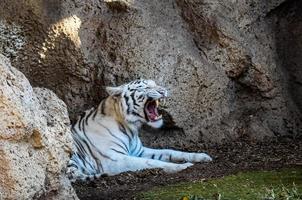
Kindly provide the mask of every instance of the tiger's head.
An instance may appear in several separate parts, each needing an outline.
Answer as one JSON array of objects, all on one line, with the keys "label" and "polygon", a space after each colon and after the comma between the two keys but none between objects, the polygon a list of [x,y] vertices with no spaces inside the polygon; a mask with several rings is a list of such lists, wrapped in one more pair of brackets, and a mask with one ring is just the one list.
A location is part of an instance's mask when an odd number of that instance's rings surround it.
[{"label": "tiger's head", "polygon": [[158,111],[158,107],[161,101],[167,97],[167,91],[164,87],[159,86],[152,80],[144,80],[136,80],[126,84],[116,87],[107,87],[106,89],[109,95],[120,100],[120,109],[124,118],[127,123],[137,124],[141,125],[143,124],[147,124],[152,127],[156,128],[160,128],[163,124],[163,120],[161,116]]}]

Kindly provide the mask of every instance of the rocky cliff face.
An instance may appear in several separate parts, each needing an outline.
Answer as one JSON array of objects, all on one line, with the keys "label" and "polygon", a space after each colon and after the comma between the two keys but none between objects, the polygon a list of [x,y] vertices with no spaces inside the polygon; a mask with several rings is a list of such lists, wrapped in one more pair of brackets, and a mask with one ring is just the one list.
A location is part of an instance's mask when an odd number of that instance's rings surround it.
[{"label": "rocky cliff face", "polygon": [[155,146],[171,146],[178,147],[192,145],[199,145],[205,142],[221,142],[247,136],[255,140],[282,135],[296,136],[302,133],[301,110],[301,55],[302,3],[297,0],[273,0],[269,1],[253,0],[231,1],[209,0],[139,0],[89,0],[85,1],[75,0],[36,0],[1,0],[0,5],[0,52],[10,58],[14,66],[24,73],[33,86],[44,87],[52,90],[66,103],[72,119],[82,111],[97,104],[105,95],[104,86],[121,84],[139,77],[154,79],[158,83],[168,88],[170,96],[165,114],[168,122],[166,128],[160,131],[145,131],[143,135],[145,143]]},{"label": "rocky cliff face", "polygon": [[167,108],[164,112],[167,125],[161,130],[150,130],[146,128],[143,134],[144,143],[155,146],[183,147],[193,145],[199,146],[208,142],[220,142],[233,140],[244,136],[256,140],[261,140],[266,137],[285,136],[295,137],[302,134],[301,112],[302,108],[301,50],[302,44],[302,2],[297,0],[234,0],[230,1],[212,0],[85,0],[0,0],[0,53],[7,57],[17,69],[25,74],[32,86],[51,89],[54,93],[46,89],[37,88],[33,89],[22,74],[10,65],[8,60],[1,55],[0,109],[0,191],[4,198],[12,199],[21,198],[38,198],[45,195],[55,198],[70,198],[74,195],[62,174],[71,146],[68,128],[69,120],[64,103],[55,96],[57,95],[66,103],[71,119],[89,107],[94,106],[106,95],[104,86],[118,85],[139,77],[153,79],[159,84],[168,88],[170,95]]},{"label": "rocky cliff face", "polygon": [[47,195],[48,199],[64,199],[77,198],[64,172],[68,161],[72,146],[72,142],[69,127],[69,120],[65,104],[52,92],[46,89],[36,88],[32,89],[28,81],[23,74],[11,66],[7,58],[0,54],[0,148],[0,199],[37,199]]}]

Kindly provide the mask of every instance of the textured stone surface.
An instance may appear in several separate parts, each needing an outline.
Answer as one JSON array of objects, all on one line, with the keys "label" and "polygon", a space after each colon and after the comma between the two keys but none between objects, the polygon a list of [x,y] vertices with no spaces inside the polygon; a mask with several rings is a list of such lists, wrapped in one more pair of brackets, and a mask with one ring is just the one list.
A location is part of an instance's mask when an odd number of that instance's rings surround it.
[{"label": "textured stone surface", "polygon": [[16,26],[14,23],[10,24],[5,23],[4,21],[0,21],[0,52],[7,57],[14,58],[15,58],[18,52],[18,50],[22,49],[23,46],[25,42],[25,38],[22,35],[22,31],[20,27],[21,26]]},{"label": "textured stone surface", "polygon": [[72,146],[69,128],[69,120],[66,105],[52,92],[46,89],[37,88],[33,89],[23,74],[11,66],[7,58],[0,54],[0,148],[0,190],[1,198],[6,199],[36,199],[46,195],[49,199],[65,199],[76,198],[73,190],[69,182],[64,173],[66,165],[68,161]]},{"label": "textured stone surface", "polygon": [[11,56],[12,61],[29,79],[33,85],[46,87],[54,91],[67,105],[72,118],[87,108],[97,104],[105,94],[104,85],[117,85],[139,77],[155,79],[159,84],[167,87],[170,93],[166,114],[170,119],[164,130],[158,131],[151,130],[144,133],[144,142],[156,146],[169,146],[180,147],[207,142],[220,142],[246,136],[256,139],[285,135],[294,137],[302,132],[301,113],[300,70],[301,60],[299,54],[301,26],[301,6],[298,0],[275,0],[267,1],[253,0],[231,1],[209,0],[139,0],[106,0],[102,1],[92,0],[83,1],[77,0],[36,0],[1,0],[0,8],[6,8],[0,14],[0,19],[3,24],[12,24],[20,28],[22,33],[19,37],[24,43],[21,48],[9,48],[18,50],[16,56]]}]

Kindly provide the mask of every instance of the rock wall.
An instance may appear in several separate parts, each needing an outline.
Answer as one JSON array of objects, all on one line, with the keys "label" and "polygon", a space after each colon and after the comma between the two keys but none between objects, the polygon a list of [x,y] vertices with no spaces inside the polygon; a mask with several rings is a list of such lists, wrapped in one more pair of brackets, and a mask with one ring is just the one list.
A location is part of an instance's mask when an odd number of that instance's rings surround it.
[{"label": "rock wall", "polygon": [[301,115],[300,68],[301,61],[298,50],[301,43],[299,36],[301,24],[301,3],[297,0],[277,0],[267,1],[253,0],[231,1],[209,0],[139,0],[89,0],[85,1],[75,0],[1,0],[0,8],[6,8],[0,12],[0,45],[4,54],[11,58],[13,64],[28,77],[32,85],[52,89],[67,105],[72,119],[84,110],[96,104],[105,96],[104,85],[117,85],[139,77],[155,79],[158,83],[168,88],[170,96],[165,114],[167,118],[167,126],[161,131],[144,131],[144,142],[150,145],[182,147],[190,145],[200,145],[205,142],[222,142],[246,136],[256,140],[261,140],[266,137],[283,136],[297,137],[302,131]]},{"label": "rock wall", "polygon": [[0,54],[0,154],[0,199],[43,199],[45,195],[49,199],[68,199],[72,198],[77,199],[69,181],[64,172],[68,161],[72,146],[72,142],[69,127],[69,120],[66,105],[50,90],[38,88],[33,89],[23,74],[11,66],[8,59]]}]

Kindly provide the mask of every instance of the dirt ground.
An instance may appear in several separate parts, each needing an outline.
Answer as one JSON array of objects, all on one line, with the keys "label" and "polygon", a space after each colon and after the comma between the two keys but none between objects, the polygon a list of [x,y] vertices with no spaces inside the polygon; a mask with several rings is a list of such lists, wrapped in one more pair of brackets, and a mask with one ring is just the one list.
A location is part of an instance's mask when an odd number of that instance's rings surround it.
[{"label": "dirt ground", "polygon": [[214,159],[214,161],[210,163],[202,163],[196,164],[192,167],[181,172],[173,174],[167,174],[158,169],[141,171],[142,172],[131,172],[109,177],[103,177],[96,181],[88,183],[82,183],[78,182],[74,184],[76,190],[78,195],[81,200],[133,199],[135,194],[139,192],[148,190],[155,186],[162,186],[185,181],[190,181],[220,177],[241,171],[256,170],[265,170],[289,167],[302,167],[302,138],[297,139],[281,138],[273,141],[259,142],[253,142],[245,139],[241,139],[235,142],[228,144],[211,146],[206,149],[201,149],[191,148],[186,150],[192,151],[201,150],[209,153]]}]

